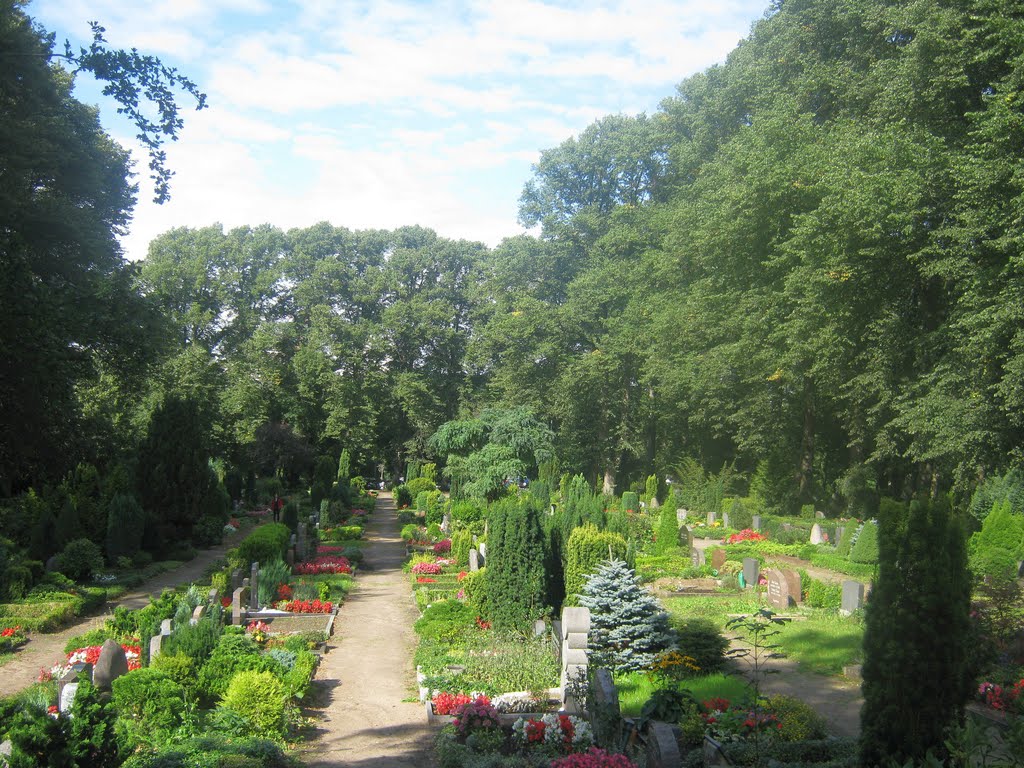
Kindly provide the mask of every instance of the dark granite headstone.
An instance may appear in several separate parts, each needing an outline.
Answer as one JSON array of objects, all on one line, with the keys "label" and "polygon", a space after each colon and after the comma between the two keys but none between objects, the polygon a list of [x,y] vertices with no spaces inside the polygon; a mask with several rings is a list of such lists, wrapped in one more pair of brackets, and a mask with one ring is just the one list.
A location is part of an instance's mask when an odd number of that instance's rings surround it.
[{"label": "dark granite headstone", "polygon": [[93,683],[100,691],[110,691],[113,680],[128,673],[128,663],[126,654],[123,647],[112,639],[107,639],[102,645],[93,674]]}]

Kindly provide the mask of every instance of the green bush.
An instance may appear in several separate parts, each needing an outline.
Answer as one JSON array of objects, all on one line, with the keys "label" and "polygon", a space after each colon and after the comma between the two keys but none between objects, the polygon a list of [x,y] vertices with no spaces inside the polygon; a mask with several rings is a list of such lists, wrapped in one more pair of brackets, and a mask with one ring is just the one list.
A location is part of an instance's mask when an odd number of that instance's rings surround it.
[{"label": "green bush", "polygon": [[407,485],[403,484],[398,486],[394,489],[394,499],[396,507],[399,509],[407,508],[411,506],[413,502],[413,496]]},{"label": "green bush", "polygon": [[407,488],[411,498],[418,498],[420,493],[436,490],[436,484],[432,479],[421,477],[416,477],[408,481],[404,486]]},{"label": "green bush", "polygon": [[656,537],[656,544],[655,553],[658,555],[663,555],[678,547],[679,529],[675,508],[671,509],[665,507],[660,513]]},{"label": "green bush", "polygon": [[113,702],[118,714],[117,729],[121,743],[130,748],[137,744],[155,745],[162,741],[181,724],[181,717],[185,709],[187,699],[184,688],[162,670],[147,668],[132,671],[115,679],[112,684]]},{"label": "green bush", "polygon": [[464,594],[466,604],[472,607],[478,615],[488,615],[488,611],[487,568],[483,567],[476,571],[468,572],[461,583],[462,590]]},{"label": "green bush", "polygon": [[401,530],[401,538],[407,543],[420,539],[421,531],[420,527],[414,523],[411,523],[404,526]]},{"label": "green bush", "polygon": [[283,678],[288,694],[297,699],[303,698],[307,691],[319,661],[319,656],[307,650],[297,650],[295,654],[294,662],[291,668],[287,670]]},{"label": "green bush", "polygon": [[470,500],[460,500],[451,502],[451,516],[453,521],[464,523],[469,523],[483,519],[484,515],[484,508],[479,504]]},{"label": "green bush", "polygon": [[640,512],[639,497],[637,493],[630,491],[622,493],[622,499],[621,504],[624,511]]},{"label": "green bush", "polygon": [[850,553],[855,534],[858,528],[857,524],[852,520],[845,523],[842,535],[839,539],[836,549],[836,554],[844,557],[848,557]]},{"label": "green bush", "polygon": [[198,685],[197,672],[199,668],[194,659],[182,653],[165,653],[161,652],[158,656],[150,661],[150,668],[162,672],[180,685],[191,695],[195,693]]},{"label": "green bush", "polygon": [[487,563],[488,617],[497,629],[525,631],[532,621],[543,616],[548,609],[545,538],[535,500],[527,496],[522,499],[511,499],[494,504],[489,513],[490,530],[487,545]]},{"label": "green bush", "polygon": [[849,558],[853,563],[874,564],[878,562],[879,551],[878,542],[878,527],[876,522],[867,520],[857,536],[856,541],[851,550]]},{"label": "green bush", "polygon": [[427,491],[425,504],[426,520],[427,524],[434,523],[440,524],[443,519],[445,503],[445,498],[443,493],[439,490]]},{"label": "green bush", "polygon": [[609,559],[609,551],[613,558],[625,559],[627,543],[621,535],[598,530],[596,526],[588,524],[574,529],[570,535],[566,549],[565,582],[566,604],[575,604],[576,597],[581,593],[587,577],[595,572],[599,564]]},{"label": "green bush", "polygon": [[172,634],[165,639],[162,651],[170,654],[181,653],[193,659],[197,665],[202,665],[209,657],[217,645],[222,632],[221,613],[218,605],[216,610],[212,610],[194,625],[187,622],[174,628]]},{"label": "green bush", "polygon": [[86,538],[79,538],[69,542],[58,556],[57,565],[59,571],[75,581],[80,582],[90,579],[92,575],[103,568],[103,556],[99,547],[93,542]]},{"label": "green bush", "polygon": [[252,562],[266,563],[276,559],[285,559],[292,534],[287,525],[280,523],[271,523],[256,528],[242,541],[236,549],[228,553],[228,560],[232,568],[248,569]]},{"label": "green bush", "polygon": [[806,605],[815,608],[837,608],[841,607],[842,591],[842,585],[838,583],[821,581],[810,577],[806,589]]},{"label": "green bush", "polygon": [[711,674],[722,670],[725,665],[725,653],[729,645],[729,640],[723,636],[718,626],[708,619],[695,618],[685,620],[675,627],[678,640],[678,650],[693,659],[701,675]]},{"label": "green bush", "polygon": [[213,699],[224,694],[235,674],[241,671],[252,671],[267,672],[283,678],[285,671],[280,663],[271,657],[262,655],[259,647],[248,635],[223,635],[215,648],[202,666],[199,673],[199,688],[205,697]]},{"label": "green bush", "polygon": [[1024,516],[1013,513],[1010,500],[994,503],[980,530],[972,535],[968,547],[971,569],[977,578],[988,576],[1003,579],[1010,579],[1015,575],[1016,561],[1024,557]]},{"label": "green bush", "polygon": [[270,606],[277,598],[278,589],[281,585],[288,584],[291,576],[291,568],[281,558],[267,563],[260,568],[258,580],[258,601],[261,606]]},{"label": "green bush", "polygon": [[281,521],[288,529],[292,534],[298,531],[299,508],[297,502],[290,501],[284,505],[281,516]]},{"label": "green bush", "polygon": [[450,554],[451,558],[455,560],[457,565],[462,566],[466,566],[469,561],[469,552],[472,547],[472,534],[467,528],[454,533],[451,537],[451,541],[452,545]]},{"label": "green bush", "polygon": [[428,491],[421,491],[416,496],[416,511],[426,514],[428,502]]},{"label": "green bush", "polygon": [[287,728],[287,718],[288,696],[284,683],[270,672],[245,670],[239,672],[231,679],[221,703],[221,707],[239,716],[246,721],[254,735],[277,739],[283,738]]},{"label": "green bush", "polygon": [[64,647],[64,653],[68,654],[80,648],[101,645],[108,639],[119,639],[111,630],[105,627],[101,627],[83,633],[70,638],[66,643]]},{"label": "green bush", "polygon": [[783,695],[769,696],[765,703],[765,710],[772,713],[778,718],[780,727],[775,735],[783,742],[798,742],[823,739],[827,736],[826,724],[824,719],[810,706],[804,702],[794,697]]}]

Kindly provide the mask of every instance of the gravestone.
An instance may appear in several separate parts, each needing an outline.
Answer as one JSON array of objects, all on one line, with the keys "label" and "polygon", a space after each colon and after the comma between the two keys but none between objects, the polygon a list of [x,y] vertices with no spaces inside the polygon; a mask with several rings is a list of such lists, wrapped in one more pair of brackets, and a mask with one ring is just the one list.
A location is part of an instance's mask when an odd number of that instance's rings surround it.
[{"label": "gravestone", "polygon": [[208,602],[211,606],[219,602],[219,594],[216,588],[211,587],[208,593],[207,598]]},{"label": "gravestone", "polygon": [[259,578],[259,562],[252,562],[251,567],[249,598],[250,596],[249,605],[250,610],[255,612],[259,610],[259,594],[258,590]]},{"label": "gravestone", "polygon": [[150,661],[160,655],[164,638],[164,635],[157,634],[150,638],[149,649],[149,655]]},{"label": "gravestone", "polygon": [[711,560],[711,565],[714,570],[721,570],[727,559],[725,549],[717,548],[712,551]]},{"label": "gravestone", "polygon": [[790,597],[793,602],[797,604],[802,603],[802,584],[800,575],[795,571],[787,569],[782,569],[781,572],[787,583]]},{"label": "gravestone", "polygon": [[762,522],[761,520],[761,516],[757,514],[752,516],[752,522],[751,526],[754,531],[760,531]]},{"label": "gravestone", "polygon": [[12,755],[13,749],[13,742],[9,739],[8,739],[0,743],[0,765],[7,765],[6,757],[7,759]]},{"label": "gravestone", "polygon": [[483,560],[485,566],[487,555],[487,546],[486,542],[481,542],[478,547],[478,549],[480,556]]},{"label": "gravestone", "polygon": [[693,549],[693,532],[685,525],[679,528],[678,542],[680,546],[689,549]]},{"label": "gravestone", "polygon": [[246,606],[248,595],[248,586],[243,586],[235,590],[232,595],[232,625],[242,625],[246,616]]},{"label": "gravestone", "polygon": [[677,521],[679,525],[684,525],[686,522],[688,514],[688,510],[681,508],[677,508],[676,513]]},{"label": "gravestone", "polygon": [[295,548],[291,545],[287,550],[285,559],[286,563],[290,566],[294,566],[296,561],[295,556]]},{"label": "gravestone", "polygon": [[240,569],[234,569],[231,574],[230,587],[230,592],[232,593],[242,585],[242,577]]},{"label": "gravestone", "polygon": [[[592,689],[594,704],[592,715],[596,725],[598,721],[610,731],[597,736],[603,737],[606,742],[614,744],[620,743],[623,723],[621,716],[619,694],[613,680],[611,672],[606,668],[601,667],[595,671]],[[595,714],[600,711],[600,715]]]},{"label": "gravestone", "polygon": [[471,548],[469,551],[469,568],[471,572],[479,570],[479,554],[477,549]]},{"label": "gravestone", "polygon": [[[697,568],[702,566],[706,563],[704,550],[693,547],[691,547],[691,563],[692,567]],[[692,531],[691,536],[692,538]]]},{"label": "gravestone", "polygon": [[822,544],[824,540],[821,526],[816,522],[811,529],[809,543],[815,545]]},{"label": "gravestone", "polygon": [[165,619],[161,622],[160,629],[160,634],[164,636],[169,636],[172,631],[172,619]]},{"label": "gravestone", "polygon": [[845,530],[845,526],[840,525],[836,527],[835,537],[835,541],[837,547],[839,542],[842,538],[843,534]]},{"label": "gravestone", "polygon": [[652,497],[650,501],[648,506],[652,509],[656,509],[660,506],[658,501],[656,497]]},{"label": "gravestone", "polygon": [[[766,572],[767,580],[767,591],[768,601],[773,607],[783,610],[787,609],[797,602],[799,595],[799,576],[792,571],[784,572],[779,569],[771,569]],[[794,595],[792,576],[797,578],[797,590]]]},{"label": "gravestone", "polygon": [[816,511],[815,514],[816,519],[824,519],[826,514],[822,511]]},{"label": "gravestone", "polygon": [[191,617],[190,622],[191,625],[197,625],[204,615],[205,614],[206,606],[204,605],[198,605],[194,610]]},{"label": "gravestone", "polygon": [[743,571],[744,579],[748,587],[757,587],[759,579],[759,561],[755,558],[743,558]]},{"label": "gravestone", "polygon": [[864,584],[858,581],[847,580],[842,583],[842,591],[840,615],[848,615],[861,608],[864,603]]},{"label": "gravestone", "polygon": [[648,727],[646,743],[647,749],[647,760],[646,765],[650,768],[676,768],[682,765],[682,759],[677,741],[672,726],[667,723],[659,721],[652,721]]},{"label": "gravestone", "polygon": [[723,512],[722,517],[722,524],[724,528],[730,528],[730,516],[728,512]]},{"label": "gravestone", "polygon": [[544,635],[546,631],[546,624],[543,619],[536,619],[533,624],[533,630],[534,636],[539,637]]},{"label": "gravestone", "polygon": [[112,639],[107,639],[102,645],[93,674],[93,682],[97,689],[104,691],[111,691],[112,681],[128,672],[128,661],[124,648],[118,643]]},{"label": "gravestone", "polygon": [[451,528],[451,516],[448,512],[444,513],[441,525],[441,529],[444,533],[448,533]]},{"label": "gravestone", "polygon": [[583,706],[571,695],[570,688],[575,681],[586,681],[588,658],[587,652],[589,632],[591,627],[590,609],[583,607],[565,607],[562,611],[562,669],[561,674],[562,710],[568,714],[578,714]]},{"label": "gravestone", "polygon": [[67,712],[71,710],[79,682],[83,680],[91,680],[93,668],[91,664],[80,662],[73,665],[58,681],[58,708],[60,712]]},{"label": "gravestone", "polygon": [[707,527],[712,527],[715,523],[717,519],[717,516],[715,512],[707,512],[706,523]]},{"label": "gravestone", "polygon": [[305,523],[299,523],[298,526],[296,551],[297,557],[301,560],[305,560],[310,554],[308,547],[307,527]]},{"label": "gravestone", "polygon": [[1017,579],[1024,578],[1024,561],[1018,562]]}]

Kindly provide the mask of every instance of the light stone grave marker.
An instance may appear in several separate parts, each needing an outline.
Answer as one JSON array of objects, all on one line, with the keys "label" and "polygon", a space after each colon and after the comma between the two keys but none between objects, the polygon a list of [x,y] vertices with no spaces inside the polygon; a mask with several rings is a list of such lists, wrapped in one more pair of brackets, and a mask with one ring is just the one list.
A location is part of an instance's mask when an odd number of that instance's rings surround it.
[{"label": "light stone grave marker", "polygon": [[824,542],[822,530],[820,524],[816,523],[812,526],[810,533],[810,544],[814,545],[821,544]]},{"label": "light stone grave marker", "polygon": [[707,513],[706,522],[707,527],[712,527],[716,521],[717,517],[716,513],[712,511]]},{"label": "light stone grave marker", "polygon": [[478,571],[479,569],[479,554],[477,549],[471,548],[469,551],[469,567],[471,572]]},{"label": "light stone grave marker", "polygon": [[758,513],[752,516],[752,529],[756,531],[760,531],[762,523],[761,517]]},{"label": "light stone grave marker", "polygon": [[759,561],[755,558],[743,558],[743,570],[744,580],[748,588],[753,588],[758,585],[759,577]]},{"label": "light stone grave marker", "polygon": [[864,603],[864,584],[858,581],[847,580],[842,583],[842,591],[840,615],[848,615],[861,608]]},{"label": "light stone grave marker", "polygon": [[259,611],[259,594],[258,590],[259,578],[259,563],[254,561],[251,565],[251,569],[249,595],[249,607],[251,611]]}]

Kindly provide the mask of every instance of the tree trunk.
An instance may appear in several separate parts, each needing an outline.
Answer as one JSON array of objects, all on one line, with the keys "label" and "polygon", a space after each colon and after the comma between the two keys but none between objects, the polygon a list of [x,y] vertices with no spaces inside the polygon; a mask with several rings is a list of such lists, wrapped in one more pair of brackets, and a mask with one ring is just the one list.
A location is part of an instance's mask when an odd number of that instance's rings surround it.
[{"label": "tree trunk", "polygon": [[798,476],[798,494],[802,503],[813,503],[813,478],[815,439],[815,412],[813,392],[813,384],[808,376],[804,379],[803,416],[803,422],[800,469]]},{"label": "tree trunk", "polygon": [[609,495],[614,494],[615,490],[616,470],[614,466],[608,465],[605,469],[603,479],[603,493]]}]

